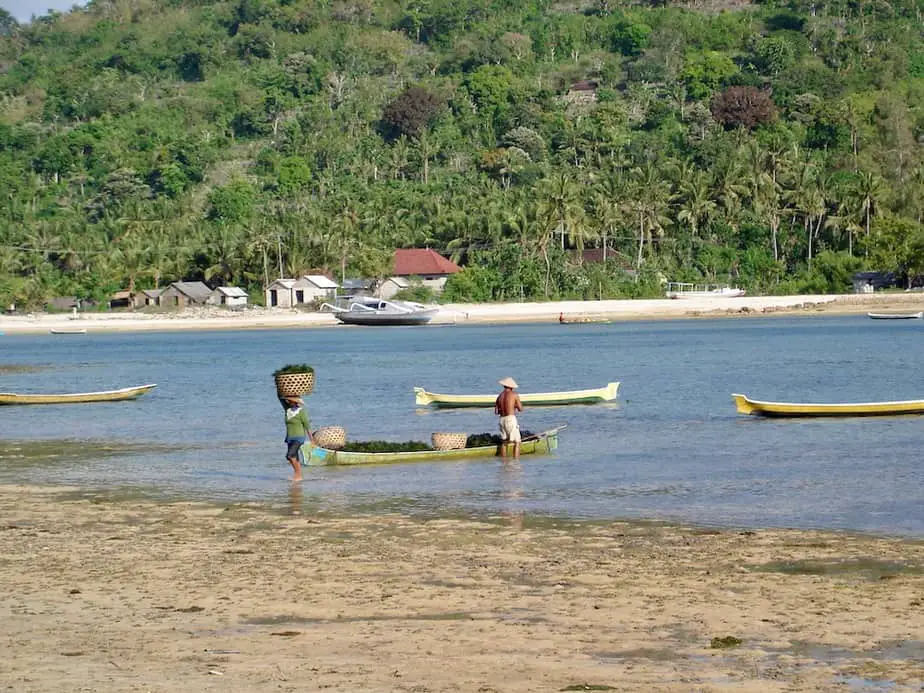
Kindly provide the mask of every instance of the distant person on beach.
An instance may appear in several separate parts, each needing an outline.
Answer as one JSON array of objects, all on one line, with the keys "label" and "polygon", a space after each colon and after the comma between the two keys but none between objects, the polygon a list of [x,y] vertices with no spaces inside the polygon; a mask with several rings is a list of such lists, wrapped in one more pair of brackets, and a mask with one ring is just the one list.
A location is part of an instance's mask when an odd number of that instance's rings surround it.
[{"label": "distant person on beach", "polygon": [[287,445],[286,457],[293,469],[292,481],[302,481],[301,465],[299,457],[300,450],[307,440],[313,443],[310,431],[310,422],[303,404],[303,400],[299,397],[289,397],[282,400],[285,411],[286,436],[285,441]]},{"label": "distant person on beach", "polygon": [[502,458],[506,458],[506,450],[509,443],[514,443],[514,459],[520,459],[521,435],[516,415],[517,412],[523,409],[520,398],[514,390],[519,386],[511,377],[506,377],[498,381],[504,388],[497,398],[495,405],[495,414],[499,416],[499,426],[502,438],[501,451]]}]

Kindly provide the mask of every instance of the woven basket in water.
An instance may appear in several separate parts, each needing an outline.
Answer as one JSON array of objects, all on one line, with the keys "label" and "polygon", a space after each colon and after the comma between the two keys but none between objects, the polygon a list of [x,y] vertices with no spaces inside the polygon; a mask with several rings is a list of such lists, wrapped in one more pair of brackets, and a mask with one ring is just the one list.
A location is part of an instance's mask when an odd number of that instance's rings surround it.
[{"label": "woven basket in water", "polygon": [[433,447],[437,450],[448,450],[461,449],[465,448],[467,442],[468,434],[464,433],[440,432],[434,432],[431,437]]},{"label": "woven basket in water", "polygon": [[305,373],[288,373],[275,376],[275,381],[278,397],[299,396],[313,392],[315,381],[315,376],[313,372],[307,372]]},{"label": "woven basket in water", "polygon": [[313,435],[314,443],[323,448],[335,450],[343,448],[346,443],[346,430],[342,427],[336,426],[320,427]]}]

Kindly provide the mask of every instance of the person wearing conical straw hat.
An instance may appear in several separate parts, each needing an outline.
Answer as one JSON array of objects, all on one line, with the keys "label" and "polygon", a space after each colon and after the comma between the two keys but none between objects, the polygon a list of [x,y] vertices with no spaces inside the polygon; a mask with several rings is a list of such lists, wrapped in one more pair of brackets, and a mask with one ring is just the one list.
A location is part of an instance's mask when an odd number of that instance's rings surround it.
[{"label": "person wearing conical straw hat", "polygon": [[506,458],[507,445],[511,443],[514,445],[514,459],[520,459],[521,435],[516,415],[517,412],[522,411],[523,407],[519,396],[515,391],[518,386],[515,380],[509,376],[502,379],[498,382],[504,388],[497,398],[495,405],[495,414],[499,416],[499,426],[502,438],[501,449],[501,458]]}]

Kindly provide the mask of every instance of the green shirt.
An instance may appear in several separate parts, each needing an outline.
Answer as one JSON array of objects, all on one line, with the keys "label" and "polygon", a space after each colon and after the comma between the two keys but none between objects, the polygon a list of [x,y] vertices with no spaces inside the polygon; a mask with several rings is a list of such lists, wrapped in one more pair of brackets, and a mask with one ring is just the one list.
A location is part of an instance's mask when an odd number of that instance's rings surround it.
[{"label": "green shirt", "polygon": [[[301,407],[297,414],[291,418],[286,417],[286,440],[297,438],[306,438],[310,427],[310,422],[304,407]],[[289,410],[286,410],[287,415]]]}]

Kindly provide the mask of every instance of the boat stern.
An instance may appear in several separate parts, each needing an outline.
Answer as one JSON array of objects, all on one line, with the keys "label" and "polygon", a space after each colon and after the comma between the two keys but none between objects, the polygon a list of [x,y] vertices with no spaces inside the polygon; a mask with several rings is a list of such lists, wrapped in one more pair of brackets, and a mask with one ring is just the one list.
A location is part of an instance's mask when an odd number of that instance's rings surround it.
[{"label": "boat stern", "polygon": [[620,382],[609,382],[604,390],[604,401],[611,401],[616,399]]},{"label": "boat stern", "polygon": [[418,387],[414,387],[416,405],[421,406],[429,406],[432,402],[432,398],[429,393],[422,388]]},{"label": "boat stern", "polygon": [[755,414],[757,411],[745,395],[733,393],[732,397],[735,403],[738,414],[748,415]]}]

